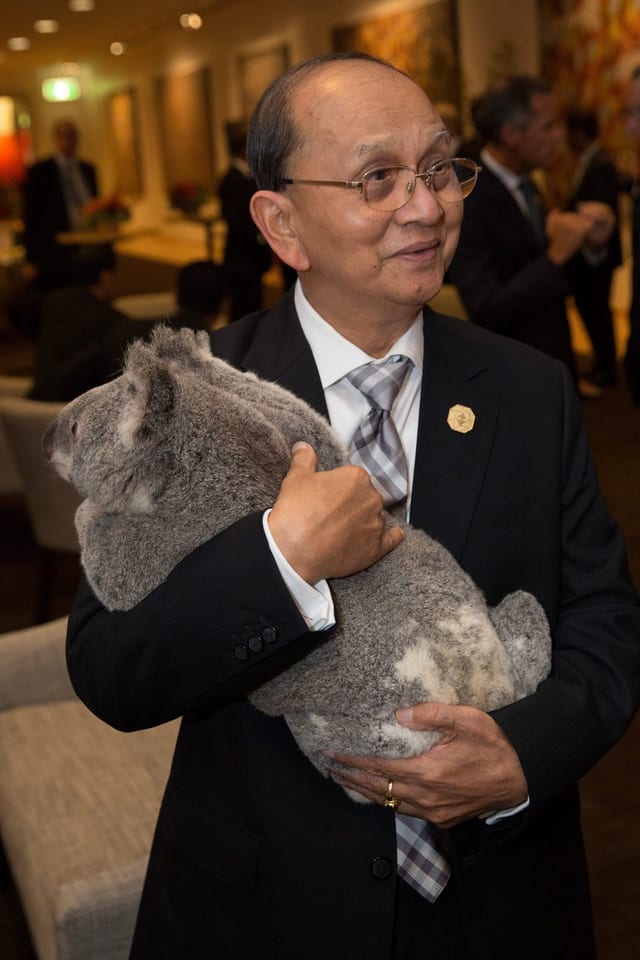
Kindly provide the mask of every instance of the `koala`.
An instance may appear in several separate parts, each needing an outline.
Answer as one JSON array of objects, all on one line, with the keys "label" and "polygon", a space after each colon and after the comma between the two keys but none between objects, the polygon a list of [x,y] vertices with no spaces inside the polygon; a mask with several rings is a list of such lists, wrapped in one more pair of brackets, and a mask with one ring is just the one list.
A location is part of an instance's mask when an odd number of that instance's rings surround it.
[{"label": "koala", "polygon": [[[236,369],[211,354],[208,334],[159,326],[148,340],[135,340],[128,348],[122,375],[68,403],[44,435],[43,446],[50,463],[84,498],[75,515],[83,567],[94,592],[108,610],[128,610],[162,582],[184,556],[243,516],[272,506],[289,466],[292,443],[303,439],[316,449],[321,470],[348,463],[348,454],[326,420],[288,390]],[[488,712],[531,694],[550,670],[551,644],[548,621],[537,599],[522,590],[508,595],[491,609],[479,589],[442,544],[408,524],[402,544],[367,570],[331,582],[338,624],[327,641],[247,696],[264,713],[283,716],[303,753],[327,776],[322,752],[400,757],[424,753],[440,738],[438,733],[408,730],[395,721],[396,707],[426,701],[474,705]]]}]

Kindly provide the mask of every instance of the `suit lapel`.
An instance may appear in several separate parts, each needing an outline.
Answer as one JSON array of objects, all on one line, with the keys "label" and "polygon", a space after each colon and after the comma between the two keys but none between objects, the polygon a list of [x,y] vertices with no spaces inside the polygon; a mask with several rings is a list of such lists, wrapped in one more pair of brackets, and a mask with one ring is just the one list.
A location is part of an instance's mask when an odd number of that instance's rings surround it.
[{"label": "suit lapel", "polygon": [[303,333],[294,307],[293,290],[289,290],[271,311],[268,322],[259,326],[245,356],[243,366],[247,369],[288,389],[315,408],[319,413],[328,418],[328,412],[318,371],[310,347]]},{"label": "suit lapel", "polygon": [[[482,486],[497,421],[497,404],[480,388],[485,379],[485,365],[460,334],[459,325],[464,322],[443,317],[426,308],[425,313],[425,358],[411,512],[411,522],[429,533],[459,558],[462,554]],[[469,408],[475,416],[474,428],[466,433],[459,432],[448,425],[449,412],[456,404]]]}]

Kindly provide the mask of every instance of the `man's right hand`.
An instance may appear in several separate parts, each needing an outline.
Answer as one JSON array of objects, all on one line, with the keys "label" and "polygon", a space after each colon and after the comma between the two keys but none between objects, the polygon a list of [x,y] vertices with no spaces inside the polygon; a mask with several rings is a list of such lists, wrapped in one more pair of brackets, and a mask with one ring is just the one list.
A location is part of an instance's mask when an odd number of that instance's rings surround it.
[{"label": "man's right hand", "polygon": [[546,219],[547,247],[547,257],[558,266],[564,265],[581,247],[585,241],[587,234],[592,227],[592,219],[585,214],[572,211],[561,211],[556,209],[549,212]]},{"label": "man's right hand", "polygon": [[404,531],[398,527],[385,528],[381,497],[372,484],[367,472],[358,466],[346,466],[327,471],[318,471],[315,451],[307,443],[296,443],[292,450],[292,461],[268,520],[270,531],[280,550],[293,569],[308,583],[313,584],[325,579],[344,577],[368,568],[383,556],[397,547],[404,537]]}]

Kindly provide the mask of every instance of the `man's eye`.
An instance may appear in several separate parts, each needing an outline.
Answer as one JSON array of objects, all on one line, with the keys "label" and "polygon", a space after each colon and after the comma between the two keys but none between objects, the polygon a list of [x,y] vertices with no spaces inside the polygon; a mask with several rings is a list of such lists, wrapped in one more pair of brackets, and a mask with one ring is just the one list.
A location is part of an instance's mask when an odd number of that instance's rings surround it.
[{"label": "man's eye", "polygon": [[390,168],[380,168],[366,174],[365,179],[371,182],[379,183],[384,182],[393,178],[393,170]]}]

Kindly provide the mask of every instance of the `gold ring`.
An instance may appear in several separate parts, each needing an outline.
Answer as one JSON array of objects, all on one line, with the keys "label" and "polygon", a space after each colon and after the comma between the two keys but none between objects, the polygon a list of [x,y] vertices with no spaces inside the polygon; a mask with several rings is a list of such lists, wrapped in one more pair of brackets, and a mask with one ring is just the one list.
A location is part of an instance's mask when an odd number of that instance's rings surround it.
[{"label": "gold ring", "polygon": [[393,780],[389,778],[388,782],[385,796],[383,802],[384,807],[391,808],[395,810],[397,809],[400,803],[399,799],[393,795]]}]

